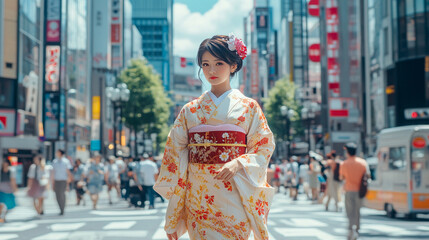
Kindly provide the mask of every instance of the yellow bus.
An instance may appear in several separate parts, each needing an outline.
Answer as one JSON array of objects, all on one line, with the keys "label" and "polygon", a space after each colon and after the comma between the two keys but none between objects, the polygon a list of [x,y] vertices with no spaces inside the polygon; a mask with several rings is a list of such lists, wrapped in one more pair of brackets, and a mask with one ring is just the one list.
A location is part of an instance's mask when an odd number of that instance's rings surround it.
[{"label": "yellow bus", "polygon": [[378,134],[376,156],[378,159],[378,163],[368,188],[368,192],[364,201],[364,206],[370,208],[380,210],[385,210],[389,217],[394,218],[397,213],[405,214],[406,218],[415,218],[417,213],[429,213],[429,125],[415,125],[385,129]]}]

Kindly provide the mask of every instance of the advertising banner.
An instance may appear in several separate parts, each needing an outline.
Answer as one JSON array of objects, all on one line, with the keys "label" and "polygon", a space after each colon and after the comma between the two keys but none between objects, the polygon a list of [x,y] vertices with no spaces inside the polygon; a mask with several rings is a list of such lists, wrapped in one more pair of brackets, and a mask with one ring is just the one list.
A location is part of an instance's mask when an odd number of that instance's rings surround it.
[{"label": "advertising banner", "polygon": [[59,136],[59,129],[60,107],[60,94],[58,93],[45,93],[44,99],[45,99],[44,125],[45,135],[45,139],[48,140],[57,140]]},{"label": "advertising banner", "polygon": [[94,68],[110,68],[110,60],[111,48],[109,38],[110,40],[110,18],[109,14],[110,10],[110,5],[103,1],[92,1],[92,43],[93,59],[92,63]]},{"label": "advertising banner", "polygon": [[251,84],[251,93],[253,97],[258,97],[259,89],[259,76],[258,53],[258,49],[252,49],[251,58],[252,63]]},{"label": "advertising banner", "polygon": [[45,91],[59,91],[60,85],[60,53],[61,51],[60,46],[46,46],[46,52],[45,73]]},{"label": "advertising banner", "polygon": [[47,0],[46,3],[46,42],[49,43],[60,43],[61,37],[61,1],[57,0]]}]

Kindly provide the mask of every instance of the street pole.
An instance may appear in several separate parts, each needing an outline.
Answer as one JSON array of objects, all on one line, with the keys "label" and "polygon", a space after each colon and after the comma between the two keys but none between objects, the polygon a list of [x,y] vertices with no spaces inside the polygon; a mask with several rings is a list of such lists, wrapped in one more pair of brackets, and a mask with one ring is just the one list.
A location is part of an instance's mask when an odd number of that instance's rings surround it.
[{"label": "street pole", "polygon": [[287,137],[287,156],[289,160],[290,157],[290,121],[289,116],[286,116],[286,121]]},{"label": "street pole", "polygon": [[117,109],[116,102],[112,102],[114,107],[113,116],[113,138],[114,152],[114,156],[117,157],[117,153],[116,138],[117,138],[116,136],[117,132],[116,127],[116,122],[117,122],[116,120],[117,116],[116,118],[117,113],[116,115]]},{"label": "street pole", "polygon": [[311,150],[310,145],[310,136],[311,138],[310,131],[310,127],[311,123],[310,125],[311,118],[307,118],[307,134],[308,148],[308,152]]}]

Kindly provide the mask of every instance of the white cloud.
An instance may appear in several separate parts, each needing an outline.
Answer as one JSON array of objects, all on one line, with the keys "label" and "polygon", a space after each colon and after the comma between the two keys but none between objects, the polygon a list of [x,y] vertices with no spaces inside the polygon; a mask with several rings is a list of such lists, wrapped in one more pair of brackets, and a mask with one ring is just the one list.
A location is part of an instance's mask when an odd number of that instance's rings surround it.
[{"label": "white cloud", "polygon": [[195,58],[198,50],[199,45],[204,39],[212,37],[213,35],[222,34],[227,35],[231,32],[234,32],[239,38],[243,38],[243,18],[248,15],[253,5],[253,0],[219,0],[213,7],[213,8],[203,14],[196,12],[191,12],[185,4],[179,3],[175,3],[173,7],[174,14],[173,18],[174,22],[173,55],[194,58]]}]

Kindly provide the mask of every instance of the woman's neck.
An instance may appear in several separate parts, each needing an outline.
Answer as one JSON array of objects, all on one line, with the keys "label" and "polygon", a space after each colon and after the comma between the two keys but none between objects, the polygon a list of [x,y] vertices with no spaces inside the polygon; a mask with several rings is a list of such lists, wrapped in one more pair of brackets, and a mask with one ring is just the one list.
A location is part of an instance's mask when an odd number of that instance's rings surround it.
[{"label": "woman's neck", "polygon": [[229,84],[226,86],[212,86],[211,91],[214,95],[218,98],[223,94],[228,91],[232,89],[231,88]]}]

